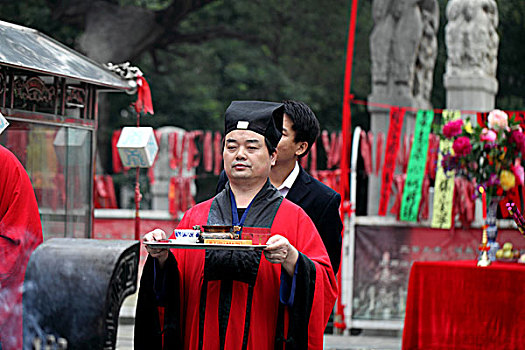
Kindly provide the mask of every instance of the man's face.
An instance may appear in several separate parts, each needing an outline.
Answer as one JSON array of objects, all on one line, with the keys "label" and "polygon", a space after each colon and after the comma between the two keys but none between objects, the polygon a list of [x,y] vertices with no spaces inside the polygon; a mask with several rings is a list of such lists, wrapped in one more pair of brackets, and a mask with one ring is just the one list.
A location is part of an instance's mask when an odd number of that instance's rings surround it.
[{"label": "man's face", "polygon": [[250,130],[233,130],[225,136],[225,144],[223,152],[224,169],[231,182],[244,179],[266,181],[270,172],[271,166],[275,164],[275,151],[270,157],[263,136]]},{"label": "man's face", "polygon": [[296,160],[296,156],[300,155],[306,150],[307,146],[307,142],[295,142],[295,132],[293,129],[293,124],[291,120],[287,114],[284,114],[282,136],[278,144],[277,149],[277,164],[284,164]]}]

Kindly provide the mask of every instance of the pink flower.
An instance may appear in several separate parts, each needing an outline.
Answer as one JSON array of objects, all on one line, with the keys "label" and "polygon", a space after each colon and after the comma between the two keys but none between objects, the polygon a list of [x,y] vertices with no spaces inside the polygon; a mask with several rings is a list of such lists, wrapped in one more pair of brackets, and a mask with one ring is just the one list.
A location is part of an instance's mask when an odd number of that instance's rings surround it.
[{"label": "pink flower", "polygon": [[488,124],[489,128],[498,129],[504,129],[508,128],[508,115],[503,111],[496,109],[489,113],[488,120]]},{"label": "pink flower", "polygon": [[451,138],[458,135],[462,132],[463,121],[462,119],[458,119],[458,120],[451,121],[447,123],[447,124],[443,126],[443,135],[448,138]]},{"label": "pink flower", "polygon": [[464,156],[468,155],[471,151],[472,150],[472,146],[468,137],[464,136],[460,137],[459,137],[453,142],[453,146],[452,146],[456,156]]},{"label": "pink flower", "polygon": [[523,167],[518,163],[520,162],[515,162],[517,163],[510,167],[512,171],[515,176],[517,184],[519,185],[523,185],[525,182],[525,171]]},{"label": "pink flower", "polygon": [[492,130],[486,129],[488,128],[483,128],[480,135],[480,140],[483,141],[494,142],[497,138],[497,133]]},{"label": "pink flower", "polygon": [[519,151],[524,155],[525,155],[525,135],[521,132],[517,130],[513,130],[511,135],[510,137],[510,141],[515,143],[518,150]]}]

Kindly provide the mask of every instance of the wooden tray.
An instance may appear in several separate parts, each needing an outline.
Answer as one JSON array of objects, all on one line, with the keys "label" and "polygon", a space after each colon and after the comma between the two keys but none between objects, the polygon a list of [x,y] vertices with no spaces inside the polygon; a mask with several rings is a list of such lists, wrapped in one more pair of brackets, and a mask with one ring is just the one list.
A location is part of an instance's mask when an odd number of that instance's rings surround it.
[{"label": "wooden tray", "polygon": [[153,248],[159,248],[182,249],[203,249],[226,250],[262,250],[268,246],[266,245],[246,245],[224,244],[213,244],[197,243],[177,242],[177,240],[169,239],[167,240],[151,242],[143,242]]}]

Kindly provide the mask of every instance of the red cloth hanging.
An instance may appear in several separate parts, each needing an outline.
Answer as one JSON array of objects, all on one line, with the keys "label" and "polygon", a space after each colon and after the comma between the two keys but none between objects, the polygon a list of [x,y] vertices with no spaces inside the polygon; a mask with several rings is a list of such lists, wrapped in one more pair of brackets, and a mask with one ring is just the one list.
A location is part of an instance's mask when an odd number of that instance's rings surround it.
[{"label": "red cloth hanging", "polygon": [[430,134],[429,137],[429,143],[427,159],[426,168],[426,174],[433,180],[435,179],[437,167],[437,161],[439,153],[439,146],[440,140],[438,135]]},{"label": "red cloth hanging", "polygon": [[372,153],[371,144],[369,143],[369,139],[366,132],[363,130],[361,130],[360,137],[360,152],[364,162],[364,166],[365,172],[369,177],[372,172],[372,162],[371,155],[372,157],[371,151]]},{"label": "red cloth hanging", "polygon": [[193,131],[191,131],[187,133],[188,135],[187,140],[187,157],[186,168],[189,172],[192,168],[193,166],[193,159],[195,155],[196,151],[195,149],[196,147],[194,141],[195,135]]},{"label": "red cloth hanging", "polygon": [[321,134],[321,138],[323,146],[326,156],[326,161],[327,163],[326,168],[329,169],[331,164],[330,151],[330,142],[329,135],[327,130],[323,130]]},{"label": "red cloth hanging", "polygon": [[391,213],[395,215],[398,220],[399,220],[400,216],[400,210],[402,201],[404,186],[406,178],[406,173],[402,173],[404,174],[398,174],[394,175],[393,180],[393,184],[396,191],[396,194],[394,203],[390,211]]},{"label": "red cloth hanging", "polygon": [[26,164],[27,151],[28,147],[28,141],[29,133],[25,126],[24,129],[10,129],[6,136],[6,143],[5,147],[17,156],[22,165]]},{"label": "red cloth hanging", "polygon": [[111,141],[112,155],[112,161],[113,173],[119,173],[126,169],[126,172],[128,168],[124,168],[119,155],[117,146],[118,140],[120,137],[122,130],[117,130],[113,132],[113,133]]},{"label": "red cloth hanging", "polygon": [[169,208],[169,212],[172,216],[176,216],[180,210],[180,208],[177,196],[179,191],[178,192],[177,185],[177,178],[173,177],[170,178],[170,179],[168,195]]},{"label": "red cloth hanging", "polygon": [[203,156],[204,170],[207,172],[211,172],[213,169],[213,158],[212,137],[212,132],[210,131],[206,131],[205,134],[203,144]]},{"label": "red cloth hanging", "polygon": [[374,172],[373,167],[373,158],[372,160],[373,154],[374,136],[374,135],[371,130],[367,132],[367,137],[368,143],[370,150],[369,152],[370,156],[370,173],[369,175],[373,173]]},{"label": "red cloth hanging", "polygon": [[376,164],[375,175],[379,177],[379,172],[381,168],[382,162],[383,148],[384,140],[385,136],[383,132],[378,132],[376,139]]},{"label": "red cloth hanging", "polygon": [[185,182],[186,188],[187,202],[188,208],[187,206],[186,210],[189,209],[195,205],[196,203],[191,191],[191,185],[193,180],[194,182],[195,178],[196,177],[190,177],[186,178],[186,184]]},{"label": "red cloth hanging", "polygon": [[330,135],[330,143],[328,155],[328,163],[327,168],[330,169],[339,165],[340,159],[341,154],[340,154],[342,142],[342,135],[334,131]]},{"label": "red cloth hanging", "polygon": [[181,211],[185,212],[188,209],[189,205],[188,201],[189,195],[187,192],[189,189],[187,180],[189,179],[185,178],[180,178],[180,186],[181,192],[180,190],[181,200]]},{"label": "red cloth hanging", "polygon": [[181,162],[181,155],[179,151],[179,135],[177,132],[173,132],[168,135],[168,146],[171,151],[168,153],[171,155],[170,160],[170,168],[173,169],[177,169],[179,166]]},{"label": "red cloth hanging", "polygon": [[520,126],[523,128],[521,129],[525,129],[525,111],[516,111],[515,114],[515,120],[519,122],[520,122]]},{"label": "red cloth hanging", "polygon": [[334,164],[336,168],[340,168],[341,158],[342,155],[341,152],[343,144],[343,137],[342,132],[338,132],[337,142],[335,150],[335,160]]},{"label": "red cloth hanging", "polygon": [[195,130],[191,132],[191,137],[189,138],[188,159],[188,170],[199,167],[200,162],[200,152],[197,146],[199,141],[198,141],[202,136],[204,131],[200,130]]},{"label": "red cloth hanging", "polygon": [[471,224],[475,217],[474,186],[472,182],[462,177],[456,177],[454,180],[455,184],[454,189],[453,209],[453,213],[452,217],[454,221],[456,214],[459,214],[459,219],[462,224],[463,228],[470,229]]},{"label": "red cloth hanging", "polygon": [[421,220],[427,220],[429,217],[429,196],[430,182],[429,177],[425,174],[422,185],[421,196],[420,204],[419,209],[419,214],[418,219]]},{"label": "red cloth hanging", "polygon": [[400,168],[402,169],[404,161],[405,152],[406,144],[406,139],[405,137],[401,137],[400,139],[400,143],[399,148],[396,159],[396,165]]},{"label": "red cloth hanging", "polygon": [[213,149],[214,151],[214,173],[215,175],[219,175],[221,171],[222,167],[222,149],[221,140],[222,136],[220,132],[216,131],[214,135],[214,139],[213,143],[214,143]]},{"label": "red cloth hanging", "polygon": [[479,126],[483,128],[486,127],[487,123],[488,115],[490,113],[486,112],[477,112],[476,115],[477,122]]},{"label": "red cloth hanging", "polygon": [[401,130],[403,122],[404,116],[406,110],[403,108],[392,107],[390,111],[390,122],[387,140],[384,165],[383,164],[382,183],[380,193],[379,209],[378,214],[381,216],[385,216],[387,211],[388,203],[390,198],[391,188],[395,167],[395,162],[397,158],[397,154],[399,149]]},{"label": "red cloth hanging", "polygon": [[402,172],[406,173],[408,165],[413,138],[413,135],[408,135],[407,133],[402,139],[402,145],[399,150],[398,154],[397,163],[400,167]]},{"label": "red cloth hanging", "polygon": [[317,144],[318,143],[314,142],[310,150],[309,155],[311,155],[310,162],[310,172],[314,172],[317,171]]},{"label": "red cloth hanging", "polygon": [[142,112],[147,113],[154,114],[152,103],[151,93],[149,85],[146,80],[142,75],[137,78],[137,99],[135,103],[134,102],[134,107],[137,113],[141,113]]},{"label": "red cloth hanging", "polygon": [[109,175],[96,175],[94,180],[95,184],[95,188],[94,201],[95,208],[117,208],[116,198],[114,188],[113,178]]},{"label": "red cloth hanging", "polygon": [[307,170],[308,168],[308,154],[306,154],[306,155],[302,157],[299,159],[300,165],[301,165],[303,169]]},{"label": "red cloth hanging", "polygon": [[186,161],[186,167],[189,160],[188,156],[184,157],[185,153],[186,153],[186,149],[189,149],[189,146],[190,132],[184,132],[180,149],[180,154],[179,152],[181,162],[180,163],[180,168],[181,172],[178,174],[181,174],[184,166],[184,161]]},{"label": "red cloth hanging", "polygon": [[[160,153],[161,152],[157,152],[153,161],[151,167],[148,168],[147,174],[150,184],[154,184],[155,182],[155,165]],[[162,133],[158,131],[154,130],[154,136],[156,140],[159,149],[160,149]]]},{"label": "red cloth hanging", "polygon": [[405,153],[403,166],[402,168],[404,173],[406,173],[407,172],[410,155],[413,142],[413,134],[409,134],[411,135],[406,135],[405,139],[406,139],[407,144],[407,148],[405,149]]}]

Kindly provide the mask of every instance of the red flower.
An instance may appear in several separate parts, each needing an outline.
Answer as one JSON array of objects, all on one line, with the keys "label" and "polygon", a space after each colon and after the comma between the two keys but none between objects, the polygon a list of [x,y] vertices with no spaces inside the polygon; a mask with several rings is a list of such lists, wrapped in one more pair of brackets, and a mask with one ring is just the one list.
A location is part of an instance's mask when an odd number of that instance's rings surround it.
[{"label": "red flower", "polygon": [[472,149],[472,146],[468,137],[464,136],[460,137],[459,137],[453,142],[453,146],[452,146],[456,156],[464,156],[469,155]]},{"label": "red flower", "polygon": [[523,156],[525,153],[525,136],[522,132],[518,130],[513,130],[510,138],[511,142],[515,143],[517,147],[517,148],[522,154]]},{"label": "red flower", "polygon": [[447,124],[443,126],[443,135],[448,138],[451,138],[458,135],[462,132],[463,121],[462,119],[458,119],[458,120],[451,121],[447,123]]}]

